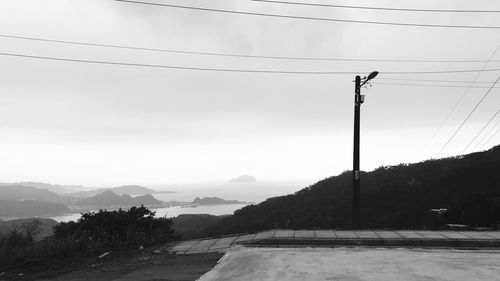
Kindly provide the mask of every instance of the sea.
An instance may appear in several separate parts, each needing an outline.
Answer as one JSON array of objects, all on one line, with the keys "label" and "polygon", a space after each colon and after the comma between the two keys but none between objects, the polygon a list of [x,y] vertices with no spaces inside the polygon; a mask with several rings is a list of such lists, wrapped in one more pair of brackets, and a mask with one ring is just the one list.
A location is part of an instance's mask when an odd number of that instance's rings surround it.
[{"label": "sea", "polygon": [[[233,214],[235,210],[240,209],[248,205],[249,204],[222,204],[218,205],[212,205],[190,206],[182,206],[168,207],[151,209],[156,212],[156,217],[169,217],[167,218],[175,217],[182,214],[201,214],[222,215]],[[63,222],[76,221],[81,217],[81,213],[74,213],[70,214],[58,216],[49,217],[59,222]]]},{"label": "sea", "polygon": [[[307,186],[303,183],[298,182],[288,183],[267,183],[257,182],[255,183],[235,183],[193,184],[147,186],[163,193],[152,194],[156,199],[167,202],[170,201],[191,202],[197,197],[218,197],[227,200],[236,200],[246,203],[238,204],[204,205],[196,206],[184,206],[166,207],[153,209],[156,213],[156,217],[175,217],[182,214],[199,214],[222,215],[229,215],[242,208],[250,204],[257,204],[269,198],[293,193]],[[49,217],[59,222],[77,221],[81,216],[81,213],[72,213],[64,215]]]}]

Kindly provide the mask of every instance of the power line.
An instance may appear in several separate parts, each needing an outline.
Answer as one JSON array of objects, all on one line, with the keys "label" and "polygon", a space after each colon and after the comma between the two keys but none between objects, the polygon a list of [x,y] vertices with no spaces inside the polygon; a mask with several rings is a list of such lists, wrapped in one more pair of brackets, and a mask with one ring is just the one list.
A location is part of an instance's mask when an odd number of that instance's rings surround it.
[{"label": "power line", "polygon": [[[422,84],[402,83],[391,83],[379,82],[375,82],[372,84],[381,85],[385,85],[400,86],[404,86],[423,87],[427,87],[446,88],[469,88],[469,87],[470,86],[458,85],[448,85],[428,84]],[[470,88],[483,89],[487,89],[490,87],[480,86],[472,86]],[[500,88],[500,87],[493,87],[496,88]]]},{"label": "power line", "polygon": [[[134,63],[90,60],[42,56],[9,53],[0,53],[0,56],[5,56],[26,58],[59,61],[98,64],[127,66],[161,68],[187,70],[204,71],[225,72],[252,73],[275,74],[294,74],[317,75],[349,75],[362,73],[364,71],[295,71],[273,70],[249,69],[239,69],[217,68],[191,67],[168,65]],[[430,74],[447,74],[464,73],[487,72],[495,72],[500,71],[500,69],[486,69],[482,70],[474,69],[450,70],[426,71],[382,71],[383,74],[398,75]]]},{"label": "power line", "polygon": [[487,133],[483,135],[483,136],[479,141],[479,142],[472,148],[475,149],[481,144],[485,145],[484,141],[490,134],[498,125],[499,123],[500,125],[500,118],[488,131]]},{"label": "power line", "polygon": [[[48,60],[86,63],[129,66],[163,68],[189,70],[205,71],[226,72],[255,73],[280,74],[296,74],[319,75],[348,75],[361,73],[364,71],[298,71],[276,70],[248,69],[213,68],[207,67],[192,67],[172,65],[151,64],[108,61],[103,61],[79,59],[53,57],[29,55],[24,54],[6,53],[0,53],[0,56],[5,56]],[[462,73],[487,72],[495,72],[500,71],[500,68],[494,68],[490,69],[483,69],[485,70],[471,69],[443,70],[427,71],[380,71],[384,74],[399,75],[428,74],[447,74]]]},{"label": "power line", "polygon": [[[248,55],[238,54],[211,52],[191,51],[171,49],[155,48],[132,46],[112,44],[105,44],[89,42],[51,39],[36,37],[30,37],[4,34],[0,34],[0,37],[25,40],[46,42],[67,44],[100,47],[101,47],[146,51],[175,53],[214,56],[230,57],[251,58],[265,59],[288,60],[320,61],[339,61],[362,62],[379,62],[402,63],[481,63],[486,61],[480,60],[434,60],[400,59],[373,59],[351,58],[338,58],[316,57],[305,57],[283,56]],[[500,60],[497,60],[493,62],[500,62]]]},{"label": "power line", "polygon": [[311,3],[298,2],[286,1],[264,0],[251,0],[249,1],[271,3],[293,5],[325,7],[339,8],[354,9],[375,10],[392,11],[415,12],[426,12],[449,13],[499,13],[500,10],[471,10],[449,9],[426,9],[404,8],[400,8],[378,7],[362,6],[342,5]]},{"label": "power line", "polygon": [[481,148],[482,149],[497,135],[500,131],[500,126],[495,132],[494,134],[489,137],[491,138],[487,138],[489,139],[485,142]]},{"label": "power line", "polygon": [[468,115],[465,119],[460,125],[457,129],[452,135],[441,149],[436,156],[436,159],[448,145],[462,128],[476,110],[482,102],[489,94],[500,78],[500,76],[499,76],[494,83],[483,96],[473,109]]},{"label": "power line", "polygon": [[[452,115],[456,110],[470,90],[475,82],[476,81],[478,80],[482,72],[478,72],[474,78],[470,83],[457,101],[452,108],[448,113],[446,117],[428,141],[425,146],[427,147],[434,139],[439,133]],[[493,59],[497,52],[500,47],[500,45],[498,45],[494,51],[489,57],[487,62],[483,65],[481,69],[485,69],[491,60]]]},{"label": "power line", "polygon": [[[149,64],[136,63],[132,63],[109,61],[104,61],[90,60],[66,58],[53,57],[29,55],[24,54],[4,53],[0,53],[1,56],[19,57],[24,58],[48,60],[56,61],[60,61],[95,64],[116,65],[125,66],[158,68],[188,70],[203,71],[226,72],[253,73],[280,74],[299,74],[332,75],[350,75],[359,73],[360,72],[344,71],[326,71],[322,72],[318,71],[292,71],[270,70],[262,70],[240,69],[214,68],[190,67],[169,65]],[[498,68],[497,71],[500,71]]]},{"label": "power line", "polygon": [[332,22],[354,23],[361,24],[368,24],[383,25],[396,26],[417,27],[440,28],[449,28],[472,29],[500,29],[500,26],[458,25],[425,24],[413,23],[390,22],[380,21],[371,21],[355,20],[332,18],[309,17],[278,14],[261,13],[221,9],[197,7],[149,2],[126,0],[115,0],[113,1],[128,3],[147,5],[167,7],[173,8],[193,10],[215,12],[235,14],[281,18],[321,21]]},{"label": "power line", "polygon": [[500,112],[500,107],[496,112],[488,121],[474,137],[463,150],[461,154],[463,154],[470,146],[479,136],[484,130],[494,119]]},{"label": "power line", "polygon": [[412,81],[421,82],[433,82],[452,83],[465,83],[484,84],[490,84],[495,82],[493,81],[473,81],[453,80],[446,80],[426,79],[420,79],[402,78],[377,78],[377,82],[378,80],[397,81],[407,81],[414,82]]}]

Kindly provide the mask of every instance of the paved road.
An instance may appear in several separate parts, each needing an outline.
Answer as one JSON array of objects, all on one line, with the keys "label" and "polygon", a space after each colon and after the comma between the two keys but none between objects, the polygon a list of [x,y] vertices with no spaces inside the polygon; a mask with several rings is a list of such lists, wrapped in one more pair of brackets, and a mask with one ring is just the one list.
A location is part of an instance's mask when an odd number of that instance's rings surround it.
[{"label": "paved road", "polygon": [[376,246],[443,247],[468,248],[468,247],[491,248],[500,248],[500,231],[431,231],[417,230],[413,231],[407,230],[402,231],[380,230],[343,231],[331,230],[297,230],[277,229],[251,234],[246,234],[227,237],[182,241],[167,250],[171,253],[182,254],[187,254],[217,252],[221,252],[225,251],[234,245],[243,244],[247,246],[273,246],[294,247],[315,246],[319,247],[330,246]]},{"label": "paved road", "polygon": [[260,248],[232,247],[215,267],[200,278],[199,281],[251,281],[255,280],[264,281],[299,281],[303,280],[314,281],[338,280],[375,281],[413,281],[417,280],[434,281],[464,280],[471,281],[485,281],[500,280],[500,250],[468,250],[446,249],[342,247],[330,248]]}]

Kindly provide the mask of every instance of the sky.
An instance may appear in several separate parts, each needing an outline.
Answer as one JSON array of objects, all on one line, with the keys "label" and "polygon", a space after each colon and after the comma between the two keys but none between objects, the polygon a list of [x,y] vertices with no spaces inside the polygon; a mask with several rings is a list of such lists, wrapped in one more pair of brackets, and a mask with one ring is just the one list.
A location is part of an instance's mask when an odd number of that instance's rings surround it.
[{"label": "sky", "polygon": [[[37,181],[64,184],[102,185],[224,182],[243,174],[253,175],[262,182],[295,181],[314,182],[352,168],[352,155],[354,75],[314,75],[216,72],[53,61],[0,55],[0,182]],[[34,0],[16,1],[0,1],[0,35],[16,36],[189,51],[271,56],[379,59],[440,60],[488,60],[500,43],[499,29],[464,29],[374,25],[253,16],[150,6],[106,0]],[[462,82],[413,82],[388,79],[405,79],[473,81],[478,73],[397,75],[383,72],[500,68],[500,51],[493,56],[493,63],[409,63],[282,60],[211,56],[121,49],[24,40],[0,36],[0,53],[145,64],[156,64],[189,67],[299,71],[351,71],[363,76],[375,70],[381,72],[370,87],[361,89],[366,98],[361,111],[361,169],[370,170],[382,165],[393,165],[461,154],[467,145],[499,108],[499,90],[494,88],[445,149],[439,153],[443,146],[496,79],[500,72],[482,72],[477,78],[479,88],[471,88],[440,131],[432,137],[470,84]],[[242,11],[356,20],[423,23],[428,24],[500,26],[498,14],[418,13],[309,7],[238,0],[156,0],[163,3]],[[464,0],[426,1],[351,1],[315,0],[314,3],[344,4],[403,8],[500,10],[496,0],[476,2]],[[484,142],[500,126],[497,115],[465,153],[486,149],[500,142],[500,132],[483,147]],[[386,83],[447,85],[460,87],[441,87],[390,85]]]}]

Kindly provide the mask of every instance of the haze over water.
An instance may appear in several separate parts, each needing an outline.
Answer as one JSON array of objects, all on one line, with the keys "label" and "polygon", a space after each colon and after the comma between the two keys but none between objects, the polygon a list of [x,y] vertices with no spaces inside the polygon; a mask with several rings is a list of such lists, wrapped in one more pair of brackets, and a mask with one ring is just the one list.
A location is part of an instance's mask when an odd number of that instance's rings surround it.
[{"label": "haze over water", "polygon": [[235,200],[258,203],[270,197],[284,195],[295,192],[309,185],[315,183],[313,182],[258,182],[253,183],[233,183],[193,184],[165,185],[151,186],[151,188],[160,191],[175,191],[175,193],[167,193],[157,194],[153,195],[159,200],[166,201],[191,201],[198,197],[219,197],[228,200]]},{"label": "haze over water", "polygon": [[[171,193],[164,193],[152,194],[156,199],[167,202],[172,201],[187,202],[191,202],[197,197],[217,197],[229,200],[236,200],[251,203],[259,203],[271,197],[279,196],[293,193],[307,186],[309,184],[301,183],[272,183],[257,182],[253,183],[228,183],[206,184],[189,184],[149,186],[158,191],[174,191]],[[157,217],[175,217],[182,214],[197,214],[226,215],[234,213],[234,211],[244,207],[248,204],[221,204],[219,205],[182,206],[167,207],[154,209]],[[64,222],[80,219],[81,213],[71,213],[65,215],[49,217],[57,221]]]}]

